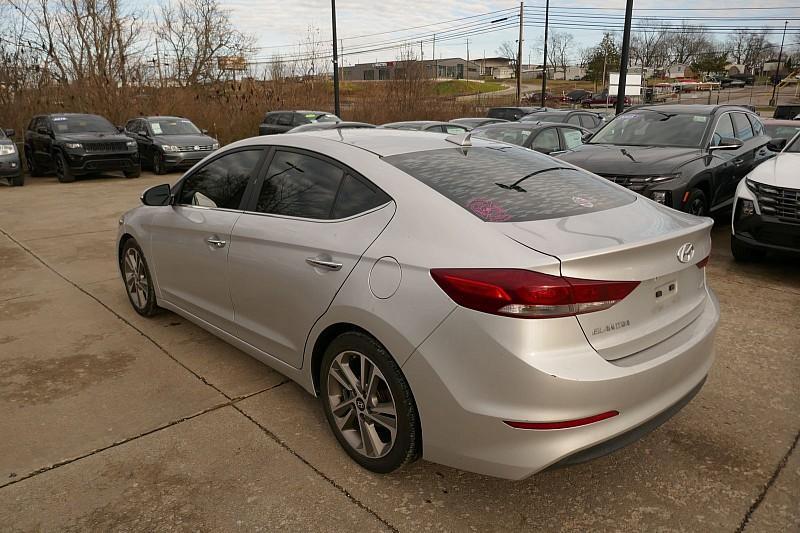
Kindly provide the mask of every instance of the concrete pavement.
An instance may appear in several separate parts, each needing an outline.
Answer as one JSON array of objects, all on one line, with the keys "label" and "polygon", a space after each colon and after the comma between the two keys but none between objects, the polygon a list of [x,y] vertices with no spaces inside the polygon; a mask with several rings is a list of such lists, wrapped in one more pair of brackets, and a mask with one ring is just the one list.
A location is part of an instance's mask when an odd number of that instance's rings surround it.
[{"label": "concrete pavement", "polygon": [[800,531],[800,462],[797,441],[800,430],[800,342],[796,334],[800,312],[800,265],[788,257],[747,265],[734,264],[728,251],[728,228],[723,220],[714,232],[714,250],[707,274],[723,305],[716,360],[707,384],[695,400],[667,424],[630,447],[590,463],[544,473],[517,483],[474,475],[422,461],[389,476],[378,476],[360,469],[337,447],[316,400],[275,372],[170,312],[146,320],[131,310],[116,271],[113,238],[119,214],[138,203],[138,195],[145,187],[177,178],[146,175],[139,179],[105,178],[60,185],[54,178],[29,179],[25,188],[0,187],[0,531],[99,530],[105,531],[200,530],[408,531],[422,529],[456,531],[492,530],[575,531]]}]

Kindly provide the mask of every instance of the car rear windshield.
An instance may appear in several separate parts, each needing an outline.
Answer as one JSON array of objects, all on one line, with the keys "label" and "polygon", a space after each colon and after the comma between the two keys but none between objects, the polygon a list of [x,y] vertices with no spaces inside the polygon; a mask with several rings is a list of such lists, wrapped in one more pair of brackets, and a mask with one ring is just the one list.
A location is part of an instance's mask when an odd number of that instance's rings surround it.
[{"label": "car rear windshield", "polygon": [[385,157],[384,160],[427,185],[486,222],[515,222],[558,218],[584,214],[613,208],[634,202],[635,195],[613,185],[603,179],[566,165],[534,151],[512,146],[481,147],[442,149],[409,153]]},{"label": "car rear windshield", "polygon": [[602,129],[594,135],[588,144],[603,144],[641,146],[700,147],[705,132],[711,118],[706,114],[683,113],[674,113],[661,111],[641,109],[627,112],[617,116]]},{"label": "car rear windshield", "polygon": [[190,121],[186,119],[169,119],[162,118],[158,119],[153,119],[149,121],[150,128],[152,129],[154,135],[186,135],[201,134],[200,130]]},{"label": "car rear windshield", "polygon": [[534,113],[524,117],[525,121],[555,122],[559,123],[564,121],[566,114],[560,113]]},{"label": "car rear windshield", "polygon": [[60,133],[116,133],[117,130],[109,121],[102,117],[93,115],[67,115],[63,116],[51,116],[54,131]]}]

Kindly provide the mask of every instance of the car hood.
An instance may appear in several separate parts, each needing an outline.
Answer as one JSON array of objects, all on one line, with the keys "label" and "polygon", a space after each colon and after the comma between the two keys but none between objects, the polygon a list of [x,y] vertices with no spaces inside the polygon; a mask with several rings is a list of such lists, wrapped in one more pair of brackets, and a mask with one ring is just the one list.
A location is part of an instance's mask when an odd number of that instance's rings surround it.
[{"label": "car hood", "polygon": [[153,137],[153,142],[157,144],[173,145],[178,146],[209,145],[218,142],[209,136],[201,134],[190,134],[188,135],[157,135]]},{"label": "car hood", "polygon": [[121,133],[105,133],[89,132],[87,133],[78,133],[60,134],[56,137],[61,141],[68,142],[126,142],[131,140],[131,138]]},{"label": "car hood", "polygon": [[696,148],[638,146],[629,146],[594,144],[585,144],[557,157],[597,174],[630,175],[651,175],[674,172],[677,168],[703,156],[702,151]]},{"label": "car hood", "polygon": [[786,188],[800,189],[800,174],[796,171],[800,165],[800,153],[792,153],[784,152],[764,162],[755,168],[747,177],[751,180],[768,185]]}]

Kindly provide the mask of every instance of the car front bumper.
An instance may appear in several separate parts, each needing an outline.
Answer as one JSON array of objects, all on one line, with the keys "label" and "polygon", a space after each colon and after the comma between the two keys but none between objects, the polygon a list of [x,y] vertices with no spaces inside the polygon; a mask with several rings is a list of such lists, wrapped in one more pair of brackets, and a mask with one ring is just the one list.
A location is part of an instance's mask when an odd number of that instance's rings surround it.
[{"label": "car front bumper", "polygon": [[13,154],[0,156],[0,178],[14,178],[21,175],[22,170],[18,154]]},{"label": "car front bumper", "polygon": [[109,171],[131,171],[139,167],[139,159],[138,152],[131,152],[92,154],[66,152],[66,157],[69,168],[73,173],[80,174]]},{"label": "car front bumper", "polygon": [[[734,202],[731,228],[732,232],[732,238],[750,247],[768,250],[791,252],[800,252],[800,222],[794,222],[783,220],[776,216],[767,215],[763,213],[755,196],[746,185],[745,179],[739,184]],[[754,204],[754,214],[747,216],[742,215],[742,200],[748,200]]]},{"label": "car front bumper", "polygon": [[[710,289],[703,313],[677,334],[639,353],[613,362],[607,361],[589,346],[575,317],[540,320],[524,320],[488,315],[458,307],[418,348],[403,367],[420,412],[424,459],[473,472],[511,479],[523,479],[550,466],[582,461],[613,451],[657,427],[689,401],[703,383],[713,362],[713,340],[719,317],[719,304]],[[551,422],[580,419],[609,411],[619,411],[619,415],[595,423],[567,429],[545,430],[514,429],[503,421]]]},{"label": "car front bumper", "polygon": [[177,169],[190,168],[207,156],[213,153],[213,151],[200,151],[196,152],[166,152],[163,157],[165,167],[169,169]]}]

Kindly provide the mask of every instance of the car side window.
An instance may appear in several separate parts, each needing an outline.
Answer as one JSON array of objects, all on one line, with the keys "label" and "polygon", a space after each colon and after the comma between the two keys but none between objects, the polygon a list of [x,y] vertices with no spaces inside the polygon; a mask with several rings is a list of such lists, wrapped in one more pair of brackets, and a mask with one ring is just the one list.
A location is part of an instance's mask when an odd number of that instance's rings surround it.
[{"label": "car side window", "polygon": [[304,115],[305,114],[298,113],[294,113],[293,116],[293,120],[292,124],[295,125],[299,125],[311,123],[311,120]]},{"label": "car side window", "polygon": [[569,124],[572,124],[580,126],[581,124],[581,119],[580,115],[576,114],[575,115],[571,115],[565,122]]},{"label": "car side window", "polygon": [[535,150],[546,153],[560,150],[560,142],[556,128],[551,127],[543,130],[534,139],[531,147]]},{"label": "car side window", "polygon": [[596,127],[599,123],[599,119],[590,115],[586,114],[582,114],[580,117],[581,126],[588,129],[592,129]]},{"label": "car side window", "polygon": [[314,219],[330,219],[334,203],[343,175],[343,170],[339,167],[321,159],[300,153],[278,150],[271,162],[257,199],[256,212]]},{"label": "car side window", "polygon": [[730,113],[724,113],[719,119],[711,141],[711,146],[718,146],[723,138],[734,138],[735,136]]},{"label": "car side window", "polygon": [[451,134],[462,134],[468,131],[464,128],[457,126],[453,126],[445,125],[443,127],[446,133]]},{"label": "car side window", "polygon": [[278,115],[277,124],[280,125],[284,125],[288,126],[291,125],[292,119],[292,115],[287,113],[282,113]]},{"label": "car side window", "polygon": [[278,115],[279,114],[274,113],[270,113],[265,116],[264,122],[267,124],[273,125],[277,123]]},{"label": "car side window", "polygon": [[750,120],[755,136],[761,136],[766,134],[763,123],[756,117],[751,115],[747,115],[747,118]]},{"label": "car side window", "polygon": [[564,149],[568,150],[580,145],[583,144],[583,139],[582,141],[583,134],[581,130],[573,128],[568,128],[560,128],[564,141],[565,145]]},{"label": "car side window", "polygon": [[735,129],[735,134],[736,138],[745,141],[754,137],[752,126],[744,113],[732,113],[733,121]]},{"label": "car side window", "polygon": [[239,151],[226,154],[206,164],[186,178],[182,184],[178,204],[215,208],[239,209],[242,198],[249,181],[257,175],[259,162],[263,153],[261,149]]},{"label": "car side window", "polygon": [[389,196],[372,184],[365,181],[350,174],[346,174],[337,194],[332,214],[332,218],[336,219],[349,217],[369,210],[384,204],[390,200]]},{"label": "car side window", "polygon": [[433,125],[424,128],[424,131],[440,133],[444,132],[443,131],[443,129],[441,125]]}]

